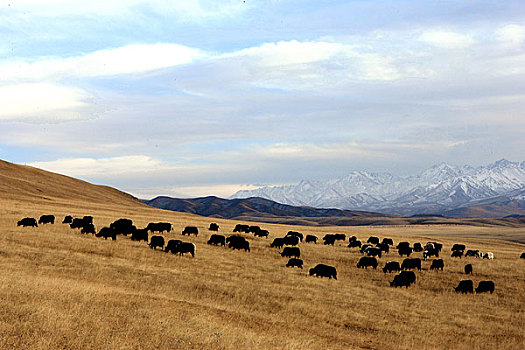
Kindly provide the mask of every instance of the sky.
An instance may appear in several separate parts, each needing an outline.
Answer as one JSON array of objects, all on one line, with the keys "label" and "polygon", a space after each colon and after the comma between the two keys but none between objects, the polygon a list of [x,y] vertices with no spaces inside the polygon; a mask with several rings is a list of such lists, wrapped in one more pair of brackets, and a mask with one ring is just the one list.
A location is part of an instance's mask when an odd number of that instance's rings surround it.
[{"label": "sky", "polygon": [[525,2],[521,0],[454,1],[378,0],[356,1],[318,0],[225,0],[129,1],[0,0],[0,158],[115,187],[147,200],[158,195],[185,197],[213,195],[226,197],[242,189],[340,177],[354,170],[387,171],[397,175],[415,174],[436,163],[483,165],[504,157],[513,161],[525,161]]}]

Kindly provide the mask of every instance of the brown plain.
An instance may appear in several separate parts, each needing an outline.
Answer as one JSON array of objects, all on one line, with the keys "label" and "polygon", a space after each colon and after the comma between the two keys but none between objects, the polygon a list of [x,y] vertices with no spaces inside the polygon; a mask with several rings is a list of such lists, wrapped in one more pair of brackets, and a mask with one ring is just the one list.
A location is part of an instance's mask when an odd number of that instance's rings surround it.
[{"label": "brown plain", "polygon": [[[436,226],[313,227],[258,224],[271,232],[269,240],[246,235],[252,249],[250,253],[207,245],[209,222],[219,222],[221,234],[229,235],[237,221],[221,220],[149,208],[130,196],[108,187],[99,186],[32,168],[0,161],[0,349],[513,349],[525,349],[525,260],[519,258],[525,247],[525,229],[504,227]],[[361,253],[344,245],[328,246],[300,243],[301,257],[305,262],[304,270],[285,268],[286,261],[268,243],[291,230],[322,237],[325,233],[344,233],[365,240],[371,235],[415,242],[438,241],[444,243],[445,272],[429,271],[430,261],[424,262],[415,285],[407,289],[389,287],[394,274],[385,274],[379,269],[362,270],[355,268]],[[98,229],[121,217],[132,219],[139,228],[149,222],[170,221],[175,230],[164,236],[196,243],[196,257],[174,255],[152,250],[143,242],[138,243],[121,236],[115,242],[84,235],[60,223],[65,215],[92,215]],[[494,280],[496,287],[494,294],[464,295],[454,293],[453,288],[461,279]],[[494,261],[470,258],[451,259],[450,250],[453,243],[465,243],[467,248],[494,252]],[[31,228],[18,228],[15,223],[24,216],[37,217],[43,214],[56,214],[58,223]],[[319,262],[337,267],[338,280],[310,277],[307,270]],[[187,225],[198,226],[199,237],[182,237],[180,232]],[[395,251],[380,259],[380,268],[389,260],[402,261]],[[462,269],[467,262],[473,264],[474,276],[465,276]]]}]

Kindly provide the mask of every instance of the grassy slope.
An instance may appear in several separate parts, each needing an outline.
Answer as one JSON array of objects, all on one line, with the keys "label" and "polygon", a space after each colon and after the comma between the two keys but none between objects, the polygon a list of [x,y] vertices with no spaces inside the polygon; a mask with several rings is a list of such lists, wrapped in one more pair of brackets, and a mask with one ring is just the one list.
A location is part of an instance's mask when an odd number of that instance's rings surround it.
[{"label": "grassy slope", "polygon": [[[395,289],[387,286],[392,277],[378,270],[360,270],[354,267],[361,254],[344,246],[301,245],[302,257],[305,261],[305,271],[284,268],[286,260],[268,246],[270,240],[248,237],[253,252],[247,253],[206,245],[209,234],[205,228],[212,220],[220,223],[222,234],[231,232],[235,222],[151,209],[111,189],[99,188],[110,201],[92,203],[81,194],[91,196],[91,187],[85,183],[76,198],[69,199],[58,189],[52,197],[48,192],[41,195],[52,200],[38,199],[0,188],[0,297],[0,349],[36,348],[43,349],[140,349],[163,348],[202,349],[451,349],[518,349],[524,347],[525,261],[518,259],[525,246],[507,240],[524,240],[525,229],[456,226],[306,227],[292,227],[306,233],[343,232],[365,238],[372,234],[413,241],[441,240],[447,252],[454,242],[464,242],[470,248],[494,252],[496,259],[492,261],[469,259],[474,267],[474,282],[491,278],[497,284],[494,295],[456,295],[450,289],[466,276],[461,274],[465,260],[453,260],[445,254],[445,272],[430,272],[426,261],[415,286],[408,289]],[[82,235],[62,224],[49,225],[36,228],[16,228],[16,220],[27,215],[36,216],[45,213],[83,215],[92,213],[98,228],[120,217],[131,217],[140,227],[150,221],[171,221],[176,228],[167,238],[181,238],[180,231],[188,224],[196,224],[202,233],[196,238],[182,238],[197,244],[197,257],[179,257],[151,250],[143,243],[135,243],[124,237],[113,242]],[[321,262],[337,266],[338,281],[308,277],[307,269]],[[284,235],[290,228],[284,225],[262,224],[274,237]],[[386,260],[401,260],[395,253],[381,259],[381,267]],[[51,191],[46,179],[40,178],[43,189]]]}]

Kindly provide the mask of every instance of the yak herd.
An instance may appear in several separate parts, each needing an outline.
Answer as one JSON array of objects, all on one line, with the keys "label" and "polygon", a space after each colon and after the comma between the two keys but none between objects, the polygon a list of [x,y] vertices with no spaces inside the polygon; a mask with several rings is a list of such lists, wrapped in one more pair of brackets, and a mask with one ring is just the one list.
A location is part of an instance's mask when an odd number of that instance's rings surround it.
[{"label": "yak herd", "polygon": [[[432,258],[429,270],[444,270],[444,262],[439,257],[443,249],[443,244],[436,242],[427,242],[424,246],[420,243],[399,242],[395,247],[392,239],[372,236],[363,244],[356,236],[350,236],[348,240],[347,248],[358,248],[362,255],[357,264],[357,268],[368,269],[368,267],[375,269],[379,266],[378,258],[395,250],[400,257],[405,257],[401,264],[396,261],[387,261],[382,268],[384,273],[398,273],[389,284],[393,287],[408,287],[416,282],[416,274],[414,270],[422,271],[422,262]],[[196,248],[194,243],[171,239],[166,242],[164,236],[155,234],[170,233],[173,229],[172,224],[165,222],[149,223],[145,228],[137,228],[130,219],[121,218],[96,231],[92,216],[84,216],[78,219],[68,215],[63,219],[62,223],[67,224],[73,229],[79,229],[82,234],[90,234],[100,238],[116,240],[118,235],[129,236],[134,241],[145,241],[152,250],[158,249],[175,254],[183,255],[188,253],[195,258]],[[283,237],[274,238],[269,247],[281,250],[280,255],[289,259],[285,267],[303,268],[303,263],[299,246],[301,242],[318,244],[318,236],[308,234],[305,238],[301,232],[290,231]],[[250,251],[249,241],[244,238],[241,233],[253,234],[254,237],[269,238],[269,231],[254,225],[237,224],[233,230],[234,234],[227,237],[216,233],[211,234],[206,244],[227,247],[236,250]],[[461,280],[454,290],[458,293],[475,293],[494,292],[495,286],[493,281],[480,281],[475,289],[473,280]],[[451,249],[451,257],[455,258],[470,257],[493,260],[494,256],[492,252],[483,253],[479,250],[467,249],[464,244],[454,244]],[[335,267],[323,264],[318,264],[309,270],[309,276],[326,277],[337,280],[337,272]],[[30,227],[36,227],[40,224],[55,224],[55,215],[43,215],[38,219],[26,217],[17,222],[17,226]],[[346,244],[347,239],[345,234],[326,234],[322,239],[324,245],[334,245],[337,241]],[[200,230],[195,226],[186,226],[180,234],[198,236]],[[207,230],[215,232],[219,232],[219,225],[212,222]],[[464,268],[465,274],[473,274],[472,264],[466,264]],[[423,259],[410,257],[413,253],[422,252]],[[519,257],[525,260],[525,252]]]}]

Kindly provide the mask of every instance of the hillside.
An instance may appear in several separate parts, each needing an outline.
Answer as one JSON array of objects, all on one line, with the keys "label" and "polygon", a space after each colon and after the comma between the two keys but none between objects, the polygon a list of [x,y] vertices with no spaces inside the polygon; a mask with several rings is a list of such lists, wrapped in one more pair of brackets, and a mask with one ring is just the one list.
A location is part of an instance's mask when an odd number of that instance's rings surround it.
[{"label": "hillside", "polygon": [[100,205],[110,205],[138,207],[145,206],[138,199],[126,193],[107,186],[94,185],[84,181],[28,166],[20,165],[0,160],[0,201],[14,201],[18,203],[22,202],[35,204],[48,204],[68,206],[74,203],[75,207],[85,205],[91,206],[95,204]]}]

